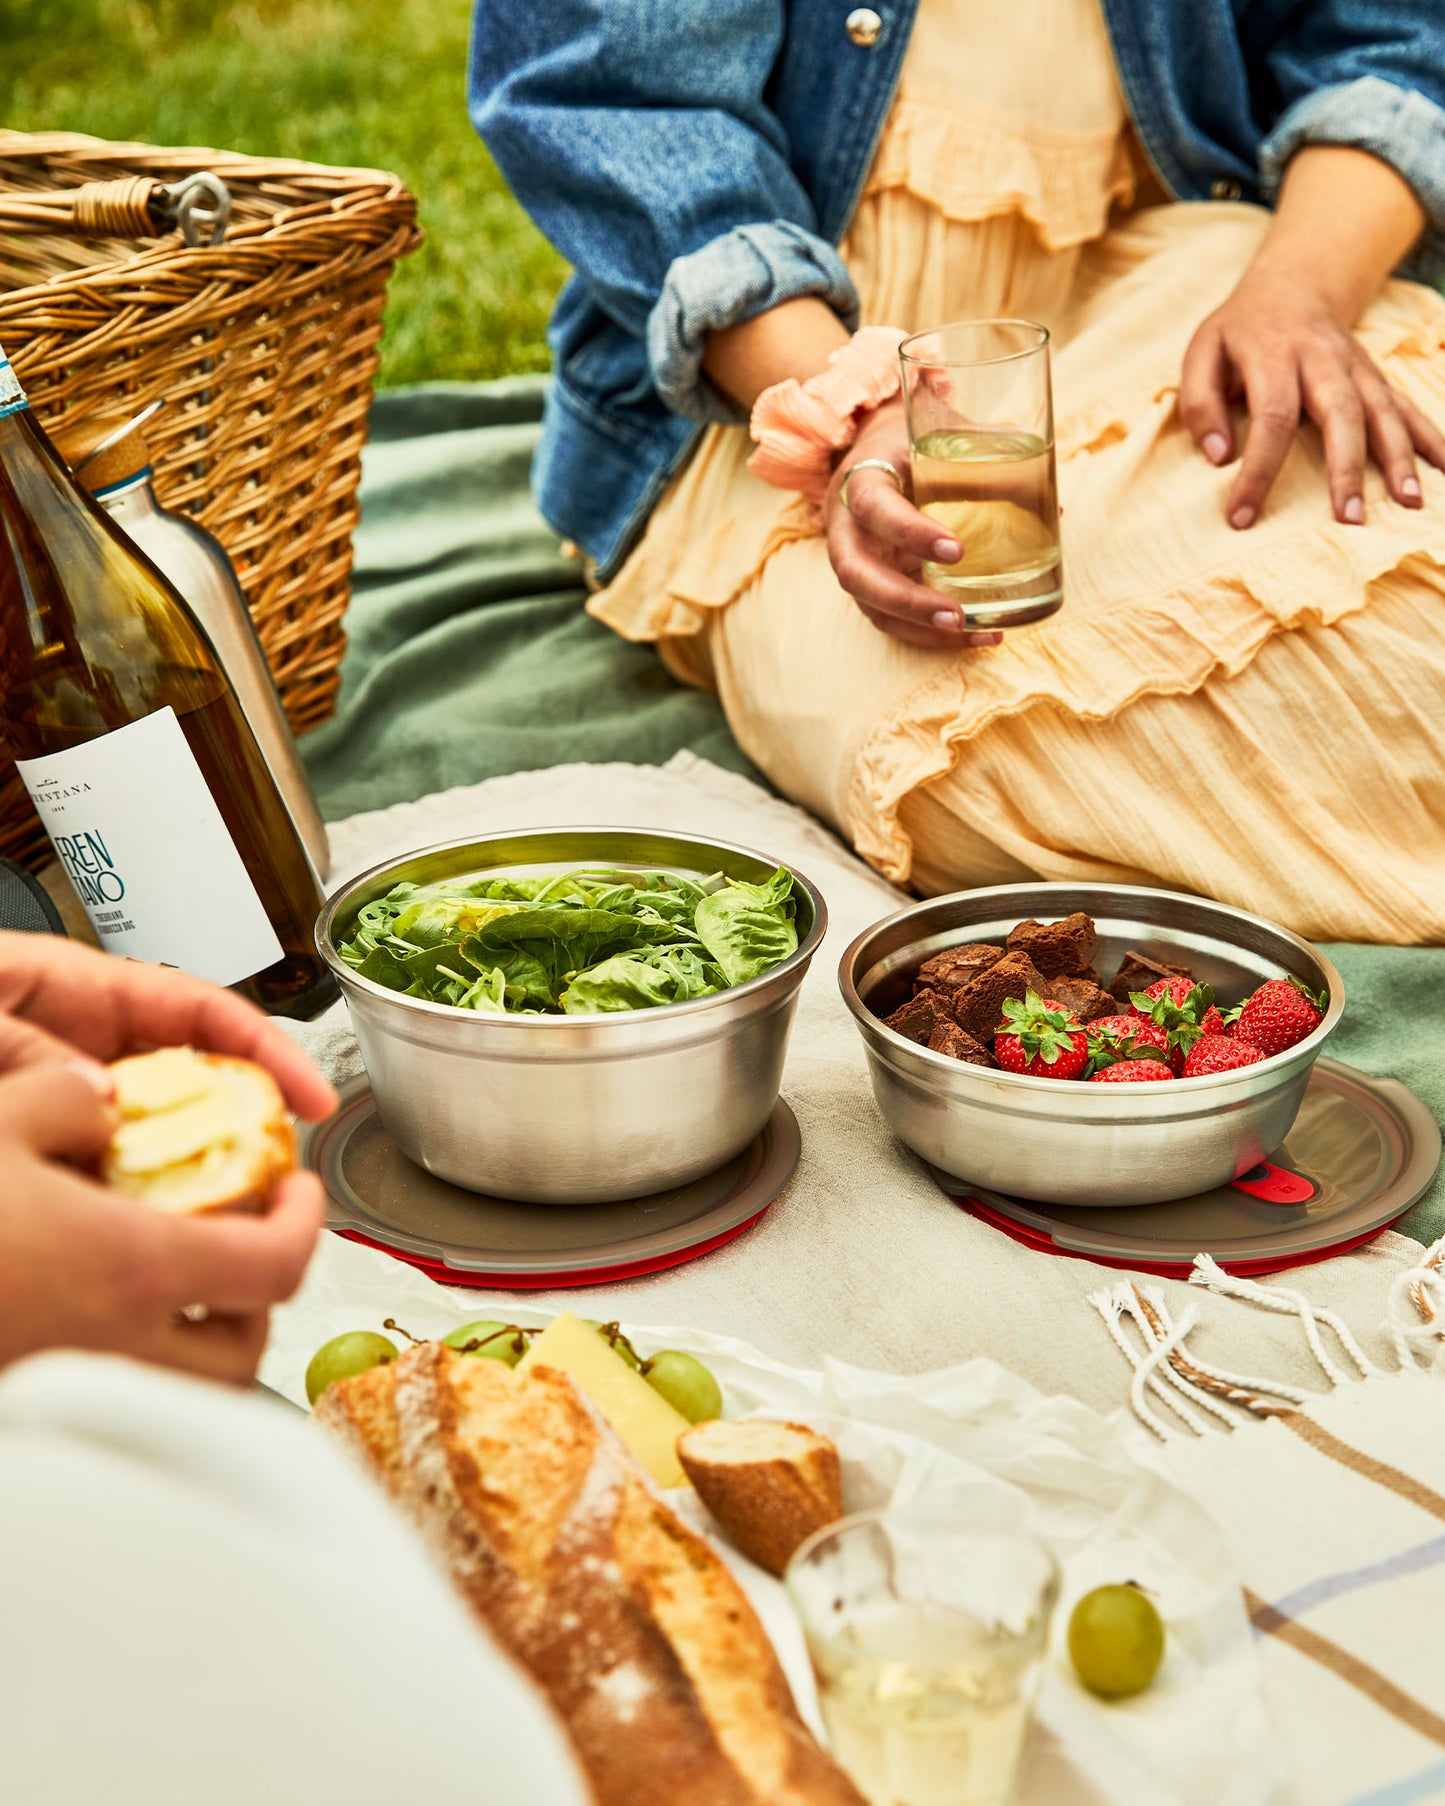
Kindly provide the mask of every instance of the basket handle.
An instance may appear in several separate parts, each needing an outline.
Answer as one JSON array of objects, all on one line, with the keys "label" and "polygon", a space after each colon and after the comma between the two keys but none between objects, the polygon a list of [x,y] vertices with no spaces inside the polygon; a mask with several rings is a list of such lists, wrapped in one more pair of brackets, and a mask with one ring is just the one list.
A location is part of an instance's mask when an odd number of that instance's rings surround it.
[{"label": "basket handle", "polygon": [[48,192],[12,191],[0,193],[0,231],[42,233],[72,232],[91,237],[154,237],[178,227],[188,246],[219,244],[224,238],[231,212],[231,195],[225,183],[211,172],[197,172],[172,185],[148,177],[135,176]]}]

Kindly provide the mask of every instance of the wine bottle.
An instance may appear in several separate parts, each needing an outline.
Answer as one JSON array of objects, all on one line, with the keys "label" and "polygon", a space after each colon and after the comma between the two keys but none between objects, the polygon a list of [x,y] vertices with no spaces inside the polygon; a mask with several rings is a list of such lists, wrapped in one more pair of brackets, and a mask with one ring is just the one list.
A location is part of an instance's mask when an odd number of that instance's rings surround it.
[{"label": "wine bottle", "polygon": [[239,990],[271,1014],[312,1016],[337,994],[315,950],[311,931],[323,899],[303,846],[210,640],[176,590],[76,484],[30,411],[24,392],[0,349],[0,732],[100,942],[110,952],[177,967]]},{"label": "wine bottle", "polygon": [[140,424],[160,406],[159,401],[136,418],[96,413],[52,436],[52,444],[83,488],[178,591],[205,632],[235,693],[320,882],[329,876],[329,842],[273,677],[230,562],[222,546],[193,520],[162,508],[153,486],[149,452]]}]

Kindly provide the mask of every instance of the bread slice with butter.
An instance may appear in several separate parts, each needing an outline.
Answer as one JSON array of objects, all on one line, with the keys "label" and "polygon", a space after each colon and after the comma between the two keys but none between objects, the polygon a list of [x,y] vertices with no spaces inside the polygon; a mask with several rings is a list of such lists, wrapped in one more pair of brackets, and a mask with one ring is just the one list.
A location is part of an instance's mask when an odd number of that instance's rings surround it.
[{"label": "bread slice with butter", "polygon": [[249,1061],[200,1052],[189,1047],[171,1047],[117,1061],[110,1066],[119,1121],[100,1171],[107,1185],[171,1215],[264,1207],[276,1182],[296,1167],[295,1136],[280,1092],[271,1074]]},{"label": "bread slice with butter", "polygon": [[802,1425],[769,1420],[708,1421],[689,1428],[676,1444],[680,1461],[699,1496],[742,1553],[773,1574],[781,1576],[794,1552],[810,1535],[843,1517],[841,1463],[834,1443]]},{"label": "bread slice with butter", "polygon": [[432,1544],[478,1615],[543,1687],[566,1726],[600,1806],[866,1806],[861,1794],[807,1732],[774,1651],[742,1590],[709,1544],[677,1518],[602,1415],[568,1374],[546,1361],[515,1369],[429,1342],[406,1351],[397,1361],[329,1387],[316,1413],[390,1489]]}]

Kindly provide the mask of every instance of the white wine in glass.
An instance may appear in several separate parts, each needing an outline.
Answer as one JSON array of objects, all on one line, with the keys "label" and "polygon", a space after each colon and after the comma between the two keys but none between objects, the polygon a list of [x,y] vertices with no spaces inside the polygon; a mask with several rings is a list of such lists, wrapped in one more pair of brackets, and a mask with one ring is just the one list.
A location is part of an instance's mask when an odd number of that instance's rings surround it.
[{"label": "white wine in glass", "polygon": [[965,605],[978,591],[983,601],[1002,587],[1015,592],[1011,600],[1053,600],[1061,593],[1061,561],[1053,448],[1034,433],[967,427],[926,433],[914,446],[911,461],[915,501],[920,508],[961,541],[964,555],[952,565],[926,561],[923,572],[930,586],[956,595]]},{"label": "white wine in glass", "polygon": [[961,542],[963,555],[955,563],[924,562],[922,580],[960,606],[968,626],[984,629],[1020,626],[1048,617],[1062,605],[1063,587],[1048,338],[1046,329],[1026,321],[997,320],[960,323],[917,334],[900,347],[904,399],[908,417],[912,487],[915,504]]}]

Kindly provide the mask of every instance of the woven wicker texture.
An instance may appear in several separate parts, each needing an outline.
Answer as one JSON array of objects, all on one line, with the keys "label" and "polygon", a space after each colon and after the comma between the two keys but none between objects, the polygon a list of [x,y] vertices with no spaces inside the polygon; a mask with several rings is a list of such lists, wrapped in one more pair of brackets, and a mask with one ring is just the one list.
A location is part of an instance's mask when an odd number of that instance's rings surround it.
[{"label": "woven wicker texture", "polygon": [[[190,514],[217,536],[233,561],[293,726],[300,732],[330,715],[338,687],[365,422],[377,363],[385,287],[395,260],[420,243],[414,197],[386,172],[256,159],[208,149],[161,149],[62,133],[31,135],[0,131],[0,338],[43,425],[60,428],[97,408],[138,408],[163,395],[169,404],[146,429],[162,504]],[[231,224],[222,244],[187,247],[178,229],[161,236],[93,236],[138,232],[155,189],[200,171],[214,172],[232,192]],[[0,791],[0,853],[33,866],[47,856],[43,833],[9,764]]]}]

